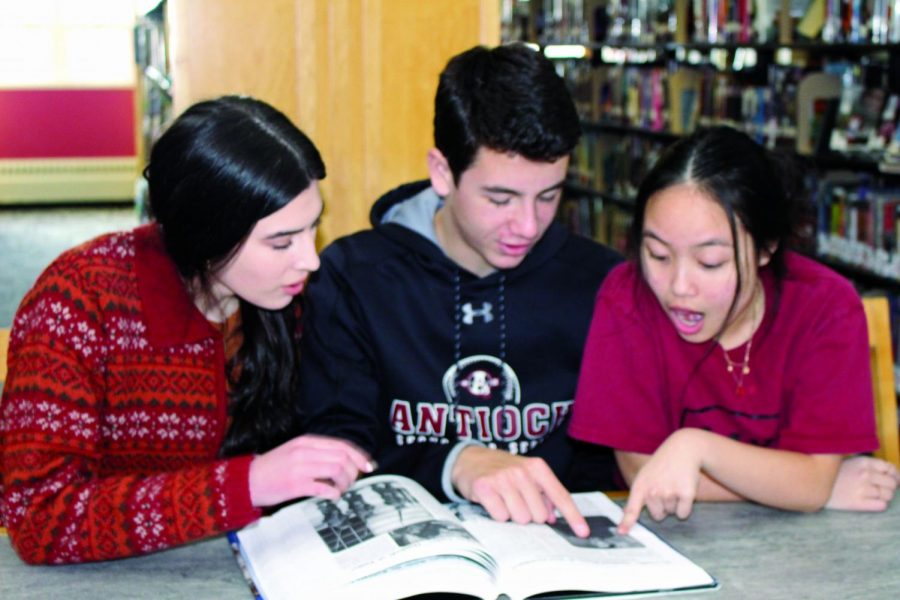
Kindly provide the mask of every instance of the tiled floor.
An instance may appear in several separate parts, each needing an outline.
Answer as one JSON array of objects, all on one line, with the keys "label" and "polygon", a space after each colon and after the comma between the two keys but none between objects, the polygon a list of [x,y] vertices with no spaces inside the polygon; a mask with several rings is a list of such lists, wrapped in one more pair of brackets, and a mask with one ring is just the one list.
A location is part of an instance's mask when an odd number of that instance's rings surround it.
[{"label": "tiled floor", "polygon": [[139,222],[132,206],[95,206],[82,206],[20,208],[0,207],[0,327],[9,327],[19,303],[43,269],[62,251],[102,233],[132,228]]}]

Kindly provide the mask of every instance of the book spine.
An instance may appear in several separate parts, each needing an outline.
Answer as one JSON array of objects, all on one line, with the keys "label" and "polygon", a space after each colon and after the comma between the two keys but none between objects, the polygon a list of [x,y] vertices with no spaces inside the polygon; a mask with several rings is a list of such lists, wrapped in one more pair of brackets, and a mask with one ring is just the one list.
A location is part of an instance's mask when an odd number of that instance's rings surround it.
[{"label": "book spine", "polygon": [[705,33],[705,24],[704,20],[705,4],[705,0],[690,0],[692,22],[691,29],[691,40],[695,42],[700,42],[704,41]]},{"label": "book spine", "polygon": [[826,0],[825,5],[825,13],[823,27],[821,36],[823,42],[832,43],[840,41],[840,36],[841,0]]},{"label": "book spine", "polygon": [[862,32],[863,23],[862,18],[863,4],[863,0],[849,0],[849,31],[848,40],[852,43],[858,43],[864,40]]},{"label": "book spine", "polygon": [[227,535],[228,542],[239,568],[249,588],[251,594],[254,600],[264,600],[263,595],[259,592],[240,549],[240,542],[236,532],[229,532]]},{"label": "book spine", "polygon": [[719,28],[718,24],[719,14],[719,6],[720,0],[706,0],[706,41],[710,43],[715,43],[719,41]]},{"label": "book spine", "polygon": [[737,0],[739,27],[740,27],[738,39],[741,42],[750,42],[750,15],[749,4],[750,0]]},{"label": "book spine", "polygon": [[900,43],[900,0],[888,0],[891,2],[890,11],[889,40],[892,43]]},{"label": "book spine", "polygon": [[889,18],[888,7],[888,0],[873,0],[871,14],[871,27],[870,38],[871,42],[880,44],[887,43],[888,39]]}]

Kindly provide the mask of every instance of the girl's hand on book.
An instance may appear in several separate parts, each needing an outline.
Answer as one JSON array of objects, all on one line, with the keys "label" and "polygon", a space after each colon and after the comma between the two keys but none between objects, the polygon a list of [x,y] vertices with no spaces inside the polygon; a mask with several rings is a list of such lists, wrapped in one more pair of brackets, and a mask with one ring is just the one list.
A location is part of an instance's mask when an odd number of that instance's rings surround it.
[{"label": "girl's hand on book", "polygon": [[476,446],[470,446],[461,452],[454,465],[452,478],[454,486],[466,499],[481,504],[494,520],[501,521],[511,520],[517,523],[552,523],[556,521],[555,510],[558,510],[574,533],[580,537],[588,537],[590,529],[571,496],[543,459],[535,457],[516,456],[504,451]]},{"label": "girl's hand on book", "polygon": [[631,485],[628,498],[618,530],[619,534],[626,535],[637,521],[644,505],[654,520],[659,521],[672,514],[683,520],[690,515],[700,481],[702,462],[696,447],[691,438],[692,430],[683,429],[675,432],[664,442],[641,468]]},{"label": "girl's hand on book", "polygon": [[318,435],[304,435],[295,438],[268,452],[254,457],[249,470],[249,483],[251,499],[254,506],[270,506],[305,496],[320,496],[336,500],[354,482],[360,473],[371,473],[376,466],[366,453],[349,441]]},{"label": "girl's hand on book", "polygon": [[867,456],[856,456],[843,460],[826,506],[830,509],[858,511],[883,511],[887,509],[900,482],[900,473],[894,465],[883,460]]}]

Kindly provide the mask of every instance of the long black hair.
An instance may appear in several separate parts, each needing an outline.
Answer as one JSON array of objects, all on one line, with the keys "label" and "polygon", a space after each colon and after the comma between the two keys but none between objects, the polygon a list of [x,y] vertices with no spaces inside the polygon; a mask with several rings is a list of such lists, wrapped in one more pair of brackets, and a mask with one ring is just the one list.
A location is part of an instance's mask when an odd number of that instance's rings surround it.
[{"label": "long black hair", "polygon": [[[154,145],[144,174],[149,184],[149,210],[152,218],[159,224],[165,247],[190,290],[208,295],[213,274],[233,257],[258,221],[279,210],[315,182],[325,177],[325,167],[316,146],[285,115],[263,101],[241,96],[227,96],[194,104],[178,117]],[[222,450],[223,455],[263,451],[299,434],[300,416],[297,408],[299,312],[296,302],[280,310],[265,310],[239,298],[243,341],[236,355],[226,367],[231,379],[229,406],[231,422]]]}]

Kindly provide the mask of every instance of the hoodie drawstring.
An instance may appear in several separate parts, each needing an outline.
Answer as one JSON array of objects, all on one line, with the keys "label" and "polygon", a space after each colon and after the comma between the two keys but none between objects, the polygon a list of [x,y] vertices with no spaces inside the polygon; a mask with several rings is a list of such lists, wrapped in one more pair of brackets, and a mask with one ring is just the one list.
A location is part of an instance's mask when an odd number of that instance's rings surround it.
[{"label": "hoodie drawstring", "polygon": [[[453,291],[454,309],[454,329],[453,342],[454,362],[456,375],[452,384],[452,394],[449,418],[451,423],[455,423],[455,409],[458,402],[460,369],[462,349],[462,322],[461,279],[460,271],[457,267],[454,271],[454,287]],[[501,398],[501,405],[505,406],[507,402],[505,390],[506,381],[504,368],[506,364],[507,342],[506,317],[506,282],[505,273],[501,272],[499,276],[497,301],[498,305],[499,351],[499,387]]]}]

